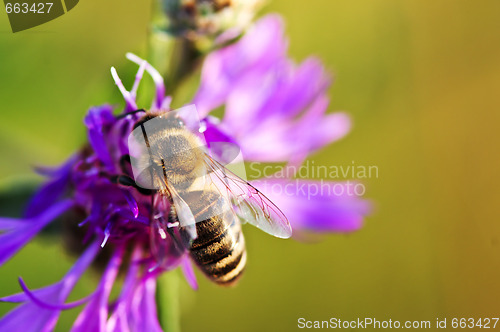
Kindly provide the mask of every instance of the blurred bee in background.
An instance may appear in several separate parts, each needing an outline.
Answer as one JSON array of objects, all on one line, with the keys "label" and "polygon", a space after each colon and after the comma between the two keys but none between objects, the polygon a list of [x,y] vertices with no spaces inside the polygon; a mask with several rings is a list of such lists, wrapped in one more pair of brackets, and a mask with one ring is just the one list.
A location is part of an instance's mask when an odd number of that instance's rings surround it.
[{"label": "blurred bee in background", "polygon": [[136,122],[131,135],[137,144],[143,147],[141,153],[131,153],[131,163],[136,165],[133,179],[123,175],[118,177],[118,181],[123,184],[136,187],[141,193],[152,195],[151,246],[160,268],[163,260],[167,236],[170,236],[181,253],[187,250],[192,260],[209,279],[220,285],[232,285],[240,278],[245,267],[247,257],[244,238],[241,227],[241,222],[248,222],[277,237],[286,238],[291,236],[292,231],[286,216],[269,199],[249,183],[226,168],[205,147],[202,140],[195,134],[175,112],[154,113],[144,111],[145,115]]}]

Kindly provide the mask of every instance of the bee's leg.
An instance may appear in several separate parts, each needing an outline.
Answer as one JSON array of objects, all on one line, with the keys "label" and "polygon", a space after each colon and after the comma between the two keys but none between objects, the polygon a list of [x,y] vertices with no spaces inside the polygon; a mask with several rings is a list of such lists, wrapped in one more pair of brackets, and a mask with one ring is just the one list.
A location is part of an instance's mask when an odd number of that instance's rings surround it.
[{"label": "bee's leg", "polygon": [[132,111],[122,114],[116,116],[116,119],[122,119],[130,115],[135,114],[140,112],[144,112],[145,114],[146,110],[142,109],[137,109],[139,110]]},{"label": "bee's leg", "polygon": [[136,183],[131,177],[124,175],[115,175],[110,177],[110,178],[112,182],[126,186],[132,187],[139,191],[141,194],[149,196],[149,195],[153,195],[155,192],[154,190],[146,189],[139,186]]},{"label": "bee's leg", "polygon": [[186,247],[183,242],[181,238],[181,234],[179,232],[179,221],[177,216],[175,212],[175,209],[172,205],[168,218],[166,230],[173,240],[176,248],[181,251],[184,251]]},{"label": "bee's leg", "polygon": [[122,156],[119,161],[120,168],[124,174],[129,172],[129,168],[131,165],[131,158],[129,154],[126,154]]},{"label": "bee's leg", "polygon": [[177,250],[177,251],[182,252],[185,250],[185,246],[184,246],[179,238],[180,235],[175,232],[175,227],[168,227],[167,225],[166,230],[167,232],[172,239],[174,243],[174,245]]}]

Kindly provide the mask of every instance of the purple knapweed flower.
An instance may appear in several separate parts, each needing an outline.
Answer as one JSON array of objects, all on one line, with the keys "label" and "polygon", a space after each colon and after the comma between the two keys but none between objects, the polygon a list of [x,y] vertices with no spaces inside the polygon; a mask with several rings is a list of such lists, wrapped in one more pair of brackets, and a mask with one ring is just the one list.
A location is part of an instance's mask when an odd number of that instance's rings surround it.
[{"label": "purple knapweed flower", "polygon": [[[21,303],[0,320],[0,330],[49,331],[54,328],[61,310],[84,306],[73,326],[72,331],[162,331],[157,316],[155,296],[157,278],[161,273],[180,266],[188,282],[195,289],[197,285],[189,259],[168,236],[154,231],[152,211],[155,201],[135,187],[118,184],[120,175],[132,177],[130,166],[124,157],[129,154],[127,139],[141,113],[137,112],[136,93],[145,71],[153,78],[156,88],[154,99],[149,111],[169,112],[171,97],[166,97],[163,79],[149,63],[129,53],[127,58],[140,66],[131,91],[126,90],[113,67],[112,74],[127,104],[122,114],[114,115],[112,106],[107,105],[91,108],[84,120],[89,142],[58,169],[39,169],[48,179],[31,200],[22,219],[0,218],[0,265],[8,260],[43,228],[60,215],[71,213],[65,222],[80,258],[60,282],[33,291],[20,279],[22,293],[5,297],[0,300]],[[241,40],[208,56],[203,67],[201,85],[193,101],[198,109],[207,142],[230,142],[239,145],[245,161],[266,162],[284,162],[292,166],[299,165],[311,153],[344,136],[350,129],[350,119],[343,113],[325,114],[328,104],[327,91],[330,81],[319,61],[311,58],[296,66],[286,56],[286,41],[283,35],[281,20],[276,16],[269,16],[259,21]],[[347,232],[357,230],[370,209],[368,203],[355,195],[335,195],[329,190],[303,190],[319,183],[314,181],[280,177],[275,174],[252,182],[288,216],[294,232]],[[74,286],[86,269],[96,261],[104,261],[101,280],[95,291],[87,297],[71,303],[66,302]],[[125,278],[119,297],[110,300],[110,293],[120,270],[125,270]],[[222,120],[210,116],[210,111],[223,105],[226,109]],[[324,182],[321,188],[346,185],[341,183]],[[277,193],[276,187],[284,189]]]},{"label": "purple knapweed flower", "polygon": [[319,60],[314,58],[309,58],[297,66],[286,57],[287,41],[283,36],[283,28],[281,20],[278,16],[270,15],[260,20],[239,42],[211,54],[206,59],[203,67],[201,84],[193,102],[202,115],[207,115],[212,109],[225,104],[225,115],[220,127],[233,136],[240,146],[246,160],[269,162],[291,161],[300,162],[309,154],[347,134],[350,128],[350,119],[345,113],[325,114],[329,101],[327,95],[330,79]]}]

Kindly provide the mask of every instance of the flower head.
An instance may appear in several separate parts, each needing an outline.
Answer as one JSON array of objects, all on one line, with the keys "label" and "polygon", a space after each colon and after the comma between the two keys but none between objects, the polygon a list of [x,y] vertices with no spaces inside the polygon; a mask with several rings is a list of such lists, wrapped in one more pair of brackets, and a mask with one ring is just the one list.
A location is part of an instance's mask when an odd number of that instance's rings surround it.
[{"label": "flower head", "polygon": [[161,0],[162,7],[169,19],[169,23],[168,28],[170,32],[192,39],[203,37],[217,37],[225,32],[232,35],[239,32],[249,24],[257,11],[263,4],[264,0]]},{"label": "flower head", "polygon": [[[156,280],[159,274],[180,266],[190,284],[196,289],[196,282],[186,250],[181,248],[167,228],[159,228],[155,220],[168,218],[169,202],[148,194],[134,182],[128,138],[142,115],[136,101],[137,89],[146,71],[153,79],[157,91],[149,111],[157,114],[170,111],[170,97],[166,96],[163,79],[150,64],[130,53],[127,58],[140,66],[133,87],[127,91],[113,67],[112,75],[125,100],[125,107],[121,114],[115,115],[111,106],[107,105],[91,108],[84,120],[88,136],[88,144],[57,169],[40,169],[48,179],[31,201],[23,219],[0,218],[0,264],[6,261],[56,217],[70,210],[82,217],[67,222],[73,231],[73,241],[83,244],[80,258],[64,278],[54,285],[32,291],[20,280],[24,293],[6,297],[1,300],[23,303],[0,320],[0,330],[26,323],[28,330],[52,330],[61,310],[86,304],[73,326],[74,331],[161,330],[156,314],[155,295]],[[210,54],[204,63],[201,85],[193,101],[197,106],[207,145],[216,142],[229,142],[239,146],[245,161],[270,162],[285,162],[292,166],[300,164],[308,155],[345,135],[350,129],[350,119],[343,113],[325,114],[328,104],[327,91],[330,81],[319,61],[311,58],[296,66],[286,56],[286,41],[283,36],[281,20],[274,15],[260,20],[239,42]],[[288,216],[294,232],[344,232],[358,229],[369,210],[369,205],[357,196],[333,195],[329,192],[303,193],[299,187],[317,183],[313,181],[270,176],[253,182],[266,195]],[[65,302],[73,287],[85,269],[105,251],[109,254],[97,290],[86,298],[72,303]],[[121,268],[127,269],[124,285],[118,298],[111,302],[110,292]],[[221,120],[211,117],[210,112],[221,105],[225,105],[225,115]],[[273,190],[276,186],[286,189],[280,193]],[[23,322],[30,315],[37,319]],[[339,184],[327,181],[326,187]],[[159,216],[156,211],[165,211]]]}]

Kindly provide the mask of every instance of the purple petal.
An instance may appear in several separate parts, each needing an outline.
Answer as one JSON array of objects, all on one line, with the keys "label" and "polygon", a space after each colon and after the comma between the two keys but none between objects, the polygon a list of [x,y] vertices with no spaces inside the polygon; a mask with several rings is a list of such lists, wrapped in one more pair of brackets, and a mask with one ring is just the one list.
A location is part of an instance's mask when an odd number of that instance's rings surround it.
[{"label": "purple petal", "polygon": [[68,209],[73,206],[72,200],[64,200],[52,206],[40,215],[34,218],[26,219],[19,219],[16,226],[11,218],[0,218],[0,226],[3,224],[6,228],[0,228],[0,231],[6,231],[0,235],[0,266],[9,259],[38,233],[42,229],[48,224]]},{"label": "purple petal", "polygon": [[126,105],[124,111],[125,113],[132,110],[137,109],[137,106],[135,98],[130,92],[126,90],[126,89],[115,68],[111,66],[111,69],[110,69],[112,77],[120,91],[126,103]]},{"label": "purple petal", "polygon": [[279,93],[283,96],[281,100],[277,99],[273,104],[267,106],[269,110],[274,109],[291,118],[298,115],[303,110],[309,107],[312,102],[318,97],[326,94],[327,90],[330,85],[331,78],[326,74],[325,69],[319,59],[310,57],[303,61],[298,68],[294,69],[291,76],[281,89]]},{"label": "purple petal", "polygon": [[288,218],[294,231],[329,232],[351,232],[361,228],[364,218],[371,212],[371,204],[357,195],[361,191],[356,187],[356,183],[313,181],[296,179],[292,180],[280,179],[262,179],[251,182],[282,210]]},{"label": "purple petal", "polygon": [[11,311],[0,320],[0,329],[3,331],[44,332],[52,331],[57,321],[58,312],[55,316],[55,311],[47,309],[42,309],[33,303],[27,303]]},{"label": "purple petal", "polygon": [[317,124],[314,129],[313,133],[310,138],[309,144],[310,144],[309,151],[314,151],[327,145],[342,138],[349,133],[351,126],[351,119],[346,113],[338,112],[337,113],[329,114],[323,117]]},{"label": "purple petal", "polygon": [[132,53],[127,53],[126,57],[131,61],[141,66],[145,64],[145,70],[149,73],[153,80],[155,84],[156,91],[154,100],[152,106],[152,110],[156,110],[160,109],[164,101],[165,95],[165,88],[163,78],[161,75],[151,64]]},{"label": "purple petal", "polygon": [[[156,278],[152,275],[142,278],[138,274],[138,263],[133,263],[129,269],[121,292],[107,325],[107,331],[114,331],[118,332],[127,331],[145,331],[158,332],[162,331],[161,327],[158,320],[156,305]],[[140,257],[140,251],[136,249],[132,258],[132,262],[136,262]]]},{"label": "purple petal", "polygon": [[131,211],[132,211],[134,218],[137,218],[139,214],[139,210],[137,202],[133,196],[130,192],[126,190],[122,190],[123,193],[127,202],[129,205]]},{"label": "purple petal", "polygon": [[128,321],[132,295],[139,276],[138,275],[139,267],[138,260],[140,259],[141,255],[139,247],[136,247],[132,254],[130,266],[124,281],[121,292],[117,300],[113,310],[107,323],[107,331],[115,331],[117,332],[130,331],[129,323]]},{"label": "purple petal", "polygon": [[70,179],[70,173],[72,168],[75,164],[79,155],[74,155],[60,167],[49,171],[51,172],[47,175],[53,178],[47,182],[37,191],[28,204],[25,213],[25,218],[31,218],[37,216],[50,206],[54,204],[62,195],[68,187]]},{"label": "purple petal", "polygon": [[[37,305],[42,308],[56,310],[66,310],[74,308],[83,304],[89,301],[94,295],[94,293],[86,297],[79,300],[64,304],[54,304],[46,302],[35,295],[34,292],[29,289],[22,278],[19,276],[19,282],[22,289],[24,293],[31,301]],[[1,299],[1,301],[8,302],[25,302],[23,301],[8,301],[9,296]],[[13,295],[10,299],[16,299]],[[19,299],[19,297],[16,298]]]},{"label": "purple petal", "polygon": [[[51,297],[51,294],[58,293],[60,286],[58,282],[56,284],[39,289],[35,291],[30,291],[32,295],[40,299]],[[30,297],[23,289],[23,292],[7,296],[0,298],[0,301],[5,302],[17,303],[26,302],[30,301]]]},{"label": "purple petal", "polygon": [[137,91],[139,87],[139,85],[142,80],[146,66],[148,65],[147,61],[142,61],[144,62],[140,63],[139,68],[136,74],[133,86],[131,90],[130,89],[130,94],[134,99],[135,100],[137,95]]},{"label": "purple petal", "polygon": [[283,34],[283,24],[281,18],[277,15],[268,15],[257,22],[242,38],[239,42],[212,53],[206,59],[203,66],[200,87],[194,99],[195,104],[202,117],[206,115],[213,109],[221,105],[226,98],[232,86],[240,79],[251,70],[264,71],[271,67],[284,58],[288,43]]},{"label": "purple petal", "polygon": [[247,75],[232,86],[227,99],[226,110],[223,121],[219,126],[226,129],[241,145],[243,156],[248,160],[268,162],[288,161],[294,163],[299,163],[311,153],[345,135],[350,130],[350,122],[346,115],[325,115],[329,102],[327,95],[327,90],[330,80],[320,62],[316,59],[310,58],[305,61],[297,68],[290,64],[278,65],[265,72],[254,72]]},{"label": "purple petal", "polygon": [[297,68],[291,63],[277,64],[273,69],[263,73],[255,72],[247,75],[232,86],[228,94],[226,110],[224,120],[228,127],[235,128],[234,132],[244,136],[240,131],[258,126],[269,118],[279,117],[280,121],[291,121],[302,113],[319,97],[326,96],[327,90],[330,84],[330,79],[319,60],[312,58],[308,58]]},{"label": "purple petal", "polygon": [[19,219],[16,218],[0,217],[0,231],[5,232],[9,231],[13,229],[18,228],[23,221]]},{"label": "purple petal", "polygon": [[206,141],[209,147],[211,142],[231,142],[235,143],[234,139],[226,133],[220,128],[218,119],[209,116],[202,121],[202,126],[204,129],[203,133],[205,137]]},{"label": "purple petal", "polygon": [[[271,15],[261,20],[239,41],[208,56],[204,64],[200,88],[193,101],[202,117],[212,109],[226,103],[223,122],[217,125],[221,131],[240,144],[243,157],[248,160],[268,162],[279,162],[286,161],[296,164],[300,163],[311,153],[344,136],[350,129],[350,120],[343,114],[325,115],[329,103],[327,92],[331,80],[320,61],[315,58],[308,58],[297,67],[286,58],[286,41],[283,35],[282,23],[279,17]],[[205,137],[211,136],[217,136],[207,132]]]},{"label": "purple petal", "polygon": [[91,108],[84,120],[84,122],[88,129],[89,142],[101,162],[106,166],[109,171],[114,171],[115,167],[112,160],[111,155],[107,147],[104,135],[104,127],[114,122],[114,118],[112,114],[112,108],[106,105],[104,106]]},{"label": "purple petal", "polygon": [[230,164],[232,162],[240,155],[241,150],[239,146],[235,140],[230,136],[225,133],[220,126],[216,125],[217,120],[209,116],[205,119],[203,121],[202,125],[205,130],[203,132],[211,157],[215,159],[224,165]]},{"label": "purple petal", "polygon": [[253,127],[253,131],[247,134],[239,140],[243,155],[247,160],[266,162],[276,162],[288,160],[293,163],[299,163],[310,154],[318,150],[328,144],[345,136],[350,131],[350,119],[345,113],[335,113],[324,116],[323,114],[328,105],[327,97],[316,100],[303,117],[298,120],[288,121],[279,119],[271,120],[261,124],[257,127]]},{"label": "purple petal", "polygon": [[[40,307],[37,303],[30,301],[30,297],[25,293],[14,295],[3,299],[7,299],[19,301],[22,300],[25,302],[11,311],[0,320],[0,331],[22,331],[29,332],[52,331],[60,314],[60,310],[55,310],[44,307]],[[53,285],[42,288],[31,292],[31,295],[47,303],[58,304],[63,304],[73,288],[83,273],[88,267],[97,253],[99,247],[98,242],[93,242],[61,281]]]},{"label": "purple petal", "polygon": [[150,277],[140,282],[134,293],[131,310],[132,318],[129,322],[132,330],[133,331],[163,332],[163,331],[158,320],[156,297],[156,278]]},{"label": "purple petal", "polygon": [[96,294],[79,315],[70,331],[76,332],[81,331],[106,331],[106,323],[108,315],[108,301],[111,290],[119,270],[123,254],[123,250],[117,250],[111,259],[102,277]]},{"label": "purple petal", "polygon": [[192,289],[197,290],[198,290],[198,285],[194,271],[190,260],[188,256],[186,255],[182,260],[181,264],[181,268],[185,278],[188,283]]},{"label": "purple petal", "polygon": [[258,126],[269,117],[272,117],[281,112],[272,105],[277,99],[282,99],[286,97],[281,91],[286,79],[286,73],[276,68],[274,70],[266,72],[252,72],[239,79],[239,81],[228,88],[226,106],[223,122],[231,131],[235,136],[242,137],[246,136],[254,127]]}]

